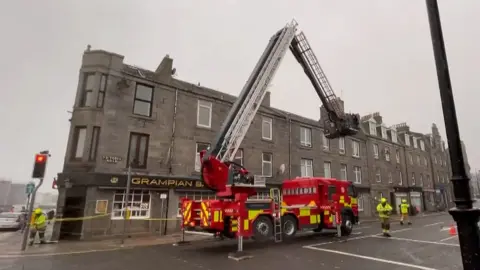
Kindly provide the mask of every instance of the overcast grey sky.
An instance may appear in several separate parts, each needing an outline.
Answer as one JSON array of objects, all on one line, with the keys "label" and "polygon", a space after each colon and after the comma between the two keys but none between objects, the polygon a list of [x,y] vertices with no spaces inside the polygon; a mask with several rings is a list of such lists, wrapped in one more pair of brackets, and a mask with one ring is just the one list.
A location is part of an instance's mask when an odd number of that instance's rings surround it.
[{"label": "overcast grey sky", "polygon": [[[125,55],[127,63],[154,70],[165,54],[170,54],[178,71],[179,78],[233,94],[238,94],[272,34],[294,17],[307,36],[336,93],[344,99],[347,110],[363,114],[380,111],[389,125],[407,121],[414,131],[429,133],[432,122],[439,124],[443,137],[445,133],[424,0],[407,1],[380,0],[346,1],[308,0],[297,1],[277,0],[193,0],[159,1],[94,0],[72,1],[53,0],[33,1],[3,1],[0,11],[0,30],[2,34],[0,76],[3,88],[0,110],[2,126],[1,139],[0,175],[18,181],[28,181],[31,174],[34,152],[49,148],[53,154],[48,167],[47,183],[43,191],[50,190],[51,180],[62,168],[69,127],[67,111],[71,110],[77,85],[81,56],[87,45]],[[461,132],[466,145],[472,169],[480,165],[480,144],[476,141],[480,130],[477,116],[480,80],[478,64],[480,57],[480,17],[480,0],[449,1],[439,0]],[[292,56],[288,54],[271,86],[273,106],[315,119],[319,117],[319,101],[308,80]]]}]

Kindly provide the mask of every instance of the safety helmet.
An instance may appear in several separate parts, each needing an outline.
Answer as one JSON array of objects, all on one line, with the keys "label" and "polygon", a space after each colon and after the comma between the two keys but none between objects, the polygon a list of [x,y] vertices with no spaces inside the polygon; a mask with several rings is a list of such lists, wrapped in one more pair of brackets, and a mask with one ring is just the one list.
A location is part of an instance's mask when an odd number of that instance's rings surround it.
[{"label": "safety helmet", "polygon": [[40,208],[36,208],[34,212],[36,215],[37,213],[37,215],[42,213],[42,210]]},{"label": "safety helmet", "polygon": [[402,203],[407,203],[407,200],[406,199],[402,199]]},{"label": "safety helmet", "polygon": [[381,203],[386,203],[387,201],[387,199],[383,197],[381,199]]}]

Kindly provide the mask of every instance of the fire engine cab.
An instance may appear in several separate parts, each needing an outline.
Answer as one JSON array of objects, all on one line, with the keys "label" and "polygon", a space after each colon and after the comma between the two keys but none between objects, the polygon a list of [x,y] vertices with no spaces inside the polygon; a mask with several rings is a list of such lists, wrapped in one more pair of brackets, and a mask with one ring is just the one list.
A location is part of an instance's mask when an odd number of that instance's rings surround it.
[{"label": "fire engine cab", "polygon": [[351,182],[329,178],[305,177],[283,181],[281,188],[270,189],[270,198],[266,200],[249,200],[251,196],[257,194],[257,190],[266,188],[266,177],[253,175],[243,166],[234,162],[234,157],[254,118],[267,91],[268,87],[288,49],[290,50],[303,69],[321,100],[329,118],[324,120],[322,128],[326,137],[330,139],[355,135],[359,129],[359,114],[345,114],[332,88],[303,32],[297,33],[297,23],[292,21],[273,35],[244,87],[227,115],[217,136],[209,149],[200,153],[201,169],[201,177],[206,187],[215,192],[218,199],[197,201],[182,199],[183,230],[195,229],[213,233],[230,238],[238,238],[240,243],[244,237],[252,237],[258,240],[266,240],[273,236],[277,242],[294,236],[298,230],[312,230],[319,231],[326,228],[336,228],[345,235],[351,234],[353,223],[358,222],[358,210],[355,189]]}]

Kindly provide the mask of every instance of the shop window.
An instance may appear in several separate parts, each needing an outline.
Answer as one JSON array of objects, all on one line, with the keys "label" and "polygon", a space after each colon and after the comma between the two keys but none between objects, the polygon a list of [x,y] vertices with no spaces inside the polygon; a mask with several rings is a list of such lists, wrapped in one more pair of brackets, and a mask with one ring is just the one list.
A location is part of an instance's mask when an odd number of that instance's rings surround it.
[{"label": "shop window", "polygon": [[201,151],[206,150],[210,147],[210,145],[209,143],[205,143],[199,142],[197,143],[196,144],[196,151],[195,158],[194,169],[196,172],[200,172],[201,168],[200,153]]},{"label": "shop window", "polygon": [[131,219],[142,219],[150,217],[151,197],[149,191],[145,190],[131,190],[128,199],[125,192],[115,192],[114,194],[112,208],[112,219],[120,219],[124,218],[126,207],[131,211]]},{"label": "shop window", "polygon": [[357,201],[358,205],[358,211],[362,212],[363,210],[364,212],[364,203],[365,197],[363,194],[359,196]]}]

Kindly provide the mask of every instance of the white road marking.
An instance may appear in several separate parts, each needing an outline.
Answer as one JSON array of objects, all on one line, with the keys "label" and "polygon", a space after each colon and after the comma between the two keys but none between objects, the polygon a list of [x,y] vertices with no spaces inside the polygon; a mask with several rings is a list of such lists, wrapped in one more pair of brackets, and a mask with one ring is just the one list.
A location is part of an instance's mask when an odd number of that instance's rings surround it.
[{"label": "white road marking", "polygon": [[355,230],[366,229],[371,228],[371,226],[365,226],[361,227],[354,227]]},{"label": "white road marking", "polygon": [[[439,231],[446,231],[450,230],[451,227],[444,227]],[[452,226],[456,228],[454,229],[457,229],[457,226]]]},{"label": "white road marking", "polygon": [[[372,237],[382,235],[382,233],[378,233],[380,234],[368,235],[360,236],[351,238],[347,238],[342,240],[325,242],[321,243],[314,244],[305,246],[302,247],[306,248],[310,247],[321,246],[336,243],[340,243],[363,239]],[[412,230],[411,228],[405,228],[407,229],[403,229],[392,231],[389,233],[394,233]]]},{"label": "white road marking", "polygon": [[[412,230],[412,228],[405,228],[407,229],[402,229],[391,231],[389,232],[391,233],[395,233],[407,231]],[[381,233],[377,234],[375,235],[381,235]]]},{"label": "white road marking", "polygon": [[[385,238],[387,239],[404,241],[411,242],[419,243],[432,244],[450,246],[459,247],[459,244],[448,243],[429,241],[419,240],[406,238],[388,237],[390,238]],[[380,238],[384,238],[377,235],[375,235],[373,236],[370,237]]]},{"label": "white road marking", "polygon": [[358,235],[363,233],[361,232],[353,232],[350,234],[354,235]]},{"label": "white road marking", "polygon": [[417,265],[411,264],[395,261],[383,259],[375,257],[365,256],[357,254],[339,251],[320,248],[314,247],[304,247],[306,248],[318,251],[333,253],[341,255],[359,258],[373,261],[402,266],[418,269],[425,270],[436,270],[438,269]]},{"label": "white road marking", "polygon": [[449,240],[453,239],[457,237],[457,235],[453,235],[455,236],[451,236],[440,240],[440,242],[448,241]]},{"label": "white road marking", "polygon": [[424,227],[428,227],[442,224],[445,222],[438,222],[436,223],[429,224],[422,226]]}]

